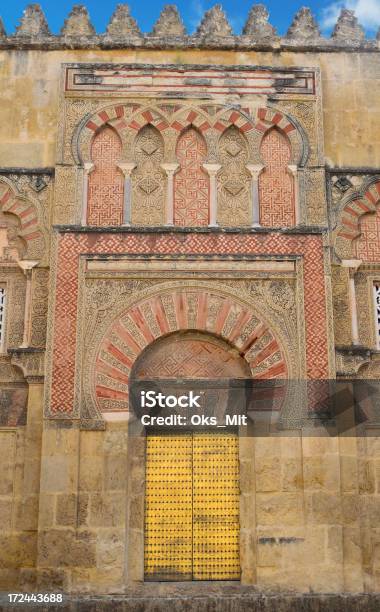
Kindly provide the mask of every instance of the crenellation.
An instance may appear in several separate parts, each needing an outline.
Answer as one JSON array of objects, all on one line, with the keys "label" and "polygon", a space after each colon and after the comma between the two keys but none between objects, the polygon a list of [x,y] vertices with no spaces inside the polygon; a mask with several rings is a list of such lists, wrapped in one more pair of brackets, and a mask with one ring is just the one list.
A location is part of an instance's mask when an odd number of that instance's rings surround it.
[{"label": "crenellation", "polygon": [[65,37],[91,37],[96,34],[95,30],[91,22],[87,8],[82,5],[74,5],[61,30],[61,35]]},{"label": "crenellation", "polygon": [[348,9],[342,9],[332,33],[332,38],[338,40],[345,42],[359,42],[365,39],[365,34],[363,29],[353,11]]},{"label": "crenellation", "polygon": [[20,21],[20,25],[17,26],[15,34],[16,37],[43,37],[50,36],[50,30],[45,16],[39,4],[29,4],[26,8]]},{"label": "crenellation", "polygon": [[214,39],[224,39],[233,36],[233,31],[231,26],[229,23],[221,5],[216,5],[208,10],[203,17],[201,23],[200,23],[194,36],[195,38]]},{"label": "crenellation", "polygon": [[186,36],[187,32],[176,6],[174,5],[166,5],[163,9],[157,21],[154,25],[151,34],[152,37],[168,38],[171,39]]},{"label": "crenellation", "polygon": [[136,38],[140,39],[142,36],[141,32],[135,19],[131,15],[129,6],[126,4],[118,4],[107,27],[105,36],[109,37],[111,39],[123,41],[128,40],[131,38]]},{"label": "crenellation", "polygon": [[321,34],[318,25],[313,16],[309,8],[305,7],[302,7],[295,16],[292,23],[287,32],[287,38],[294,40],[305,41],[317,40],[321,38]]},{"label": "crenellation", "polygon": [[150,32],[141,32],[138,23],[131,15],[129,6],[125,4],[117,5],[104,34],[96,32],[92,24],[86,6],[76,4],[65,21],[60,34],[52,34],[40,5],[32,4],[26,8],[20,24],[14,34],[6,34],[4,25],[0,22],[0,48],[39,49],[109,49],[143,47],[165,49],[217,48],[246,50],[253,49],[261,50],[297,49],[326,52],[343,49],[379,51],[380,33],[375,39],[367,37],[352,10],[342,9],[331,37],[327,38],[321,34],[320,28],[309,8],[303,7],[297,12],[286,34],[280,37],[268,20],[269,14],[264,4],[252,5],[241,34],[234,32],[221,6],[217,5],[206,11],[196,31],[190,36],[175,5],[166,5]]},{"label": "crenellation", "polygon": [[243,36],[249,37],[253,42],[258,41],[274,41],[277,37],[276,28],[269,23],[268,24],[269,13],[263,4],[258,4],[252,6],[242,32]]}]

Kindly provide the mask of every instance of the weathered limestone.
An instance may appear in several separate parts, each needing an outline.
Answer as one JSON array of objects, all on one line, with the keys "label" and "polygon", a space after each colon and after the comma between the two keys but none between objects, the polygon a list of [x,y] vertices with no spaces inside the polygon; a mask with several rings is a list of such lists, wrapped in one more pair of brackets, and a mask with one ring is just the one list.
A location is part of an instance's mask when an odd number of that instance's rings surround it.
[{"label": "weathered limestone", "polygon": [[304,41],[316,39],[320,38],[320,30],[309,8],[302,7],[295,16],[292,23],[287,32],[287,38],[295,40]]},{"label": "weathered limestone", "polygon": [[222,5],[216,5],[208,10],[205,14],[200,24],[197,29],[195,36],[200,38],[219,39],[232,36],[233,32],[231,27],[221,6]]},{"label": "weathered limestone", "polygon": [[177,8],[175,5],[168,5],[163,8],[159,17],[152,30],[151,36],[156,37],[168,38],[177,37],[182,37],[186,35],[186,30]]},{"label": "weathered limestone", "polygon": [[18,37],[30,36],[31,37],[40,37],[49,36],[50,32],[45,16],[39,4],[30,4],[25,10],[19,26],[17,26],[15,35]]},{"label": "weathered limestone", "polygon": [[332,34],[332,38],[338,40],[346,42],[350,41],[351,42],[355,41],[360,42],[365,38],[365,34],[363,29],[355,15],[353,11],[346,9],[342,9]]},{"label": "weathered limestone", "polygon": [[116,39],[124,40],[130,38],[141,38],[141,32],[135,19],[131,16],[129,6],[126,4],[118,4],[111,18],[106,30],[106,36]]},{"label": "weathered limestone", "polygon": [[89,37],[95,35],[95,30],[90,21],[89,15],[86,7],[82,5],[75,5],[65,21],[61,31],[61,35],[67,37],[83,37],[81,36]]},{"label": "weathered limestone", "polygon": [[269,14],[265,6],[261,4],[257,4],[252,6],[246,22],[243,29],[243,35],[249,37],[253,41],[272,40],[276,38],[276,29],[268,22]]}]

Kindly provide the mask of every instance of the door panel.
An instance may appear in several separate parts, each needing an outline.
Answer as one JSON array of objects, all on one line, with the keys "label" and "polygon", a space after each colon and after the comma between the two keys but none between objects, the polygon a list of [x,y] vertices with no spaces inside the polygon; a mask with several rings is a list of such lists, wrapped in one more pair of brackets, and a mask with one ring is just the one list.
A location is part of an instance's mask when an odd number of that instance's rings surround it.
[{"label": "door panel", "polygon": [[194,434],[193,439],[193,580],[238,580],[240,576],[239,526],[239,476],[238,439],[236,435]]},{"label": "door panel", "polygon": [[240,575],[239,530],[239,479],[238,438],[235,434],[190,434],[178,435],[148,435],[146,457],[145,550],[145,580],[238,580]]},{"label": "door panel", "polygon": [[145,509],[145,580],[192,580],[192,438],[190,434],[180,436],[168,435],[148,435],[146,441],[146,486]]}]

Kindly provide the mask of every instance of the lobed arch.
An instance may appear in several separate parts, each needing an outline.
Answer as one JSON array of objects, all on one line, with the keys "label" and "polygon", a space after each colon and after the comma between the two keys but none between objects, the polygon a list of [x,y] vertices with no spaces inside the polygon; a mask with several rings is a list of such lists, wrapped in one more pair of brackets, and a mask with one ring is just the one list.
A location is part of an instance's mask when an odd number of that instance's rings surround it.
[{"label": "lobed arch", "polygon": [[289,375],[291,361],[281,337],[281,332],[263,316],[255,312],[253,307],[229,293],[198,284],[185,286],[177,285],[154,291],[136,301],[132,301],[127,308],[121,301],[100,325],[95,325],[91,343],[93,347],[87,356],[84,369],[85,377],[82,383],[85,400],[86,410],[100,418],[103,412],[127,412],[130,375],[135,362],[144,349],[156,340],[180,331],[187,332],[207,333],[229,344],[246,362],[252,378],[259,379],[286,379]]},{"label": "lobed arch", "polygon": [[369,181],[365,181],[360,189],[343,199],[338,213],[335,231],[335,248],[337,255],[343,259],[349,259],[355,256],[355,240],[361,236],[361,222],[364,215],[377,212],[380,202],[380,177],[372,177]]},{"label": "lobed arch", "polygon": [[17,218],[18,222],[17,231],[17,238],[21,240],[24,246],[22,259],[28,260],[41,260],[45,253],[46,242],[45,241],[45,233],[39,221],[39,212],[35,204],[19,193],[15,185],[10,180],[5,177],[0,177],[0,211],[6,215],[12,215]]},{"label": "lobed arch", "polygon": [[[75,163],[79,165],[90,162],[90,150],[92,137],[107,123],[117,131],[122,141],[124,157],[128,155],[128,148],[135,136],[145,125],[150,124],[163,134],[167,133],[170,138],[164,140],[173,141],[187,128],[192,125],[202,134],[207,143],[211,156],[216,155],[216,147],[211,146],[229,126],[234,125],[245,137],[249,144],[251,162],[260,163],[260,147],[261,139],[268,129],[275,126],[286,134],[291,144],[292,154],[291,163],[301,167],[306,164],[309,152],[308,139],[303,129],[295,119],[273,107],[259,107],[253,116],[249,109],[217,104],[199,105],[168,102],[160,105],[131,103],[109,105],[85,116],[75,129],[72,141],[72,150]],[[175,146],[168,144],[168,149],[165,153],[166,158],[174,155]]]}]

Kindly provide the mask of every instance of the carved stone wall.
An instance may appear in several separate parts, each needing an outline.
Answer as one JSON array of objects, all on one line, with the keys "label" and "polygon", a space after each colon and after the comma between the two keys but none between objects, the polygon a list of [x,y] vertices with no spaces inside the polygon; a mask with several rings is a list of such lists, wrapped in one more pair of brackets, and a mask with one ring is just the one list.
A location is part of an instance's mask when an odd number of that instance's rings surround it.
[{"label": "carved stone wall", "polygon": [[181,226],[206,226],[209,222],[209,179],[205,171],[202,166],[205,160],[207,152],[206,148],[206,144],[201,134],[191,127],[182,133],[178,139],[176,149],[177,159],[180,167],[175,176],[174,183],[174,224]]},{"label": "carved stone wall", "polygon": [[[129,102],[121,98],[111,104],[99,101],[97,108],[90,97],[82,100],[67,98],[62,104],[62,110],[67,116],[58,147],[60,157],[73,166],[66,165],[57,167],[55,218],[61,223],[80,223],[83,194],[84,173],[83,164],[91,164],[91,145],[95,134],[99,134],[101,129],[110,126],[116,131],[122,144],[121,162],[130,166],[137,165],[131,172],[132,195],[131,200],[131,222],[135,225],[160,225],[166,221],[169,175],[162,174],[161,163],[168,164],[166,171],[179,161],[179,168],[174,173],[174,221],[176,225],[185,225],[184,216],[186,207],[190,209],[189,226],[208,225],[209,176],[203,166],[205,162],[222,166],[216,179],[217,221],[222,226],[249,226],[252,222],[252,190],[249,186],[250,176],[244,166],[248,163],[255,167],[262,165],[260,150],[267,141],[269,131],[274,128],[284,135],[283,140],[279,136],[276,148],[283,142],[283,163],[298,167],[300,222],[318,224],[326,221],[323,168],[312,164],[321,164],[323,146],[320,130],[316,129],[317,103],[314,99],[304,103],[306,110],[299,103],[281,100],[289,114],[285,114],[275,106],[259,107],[252,103],[246,108],[211,102],[204,104],[185,100],[178,102]],[[291,190],[292,179],[288,170],[283,172],[282,189]],[[281,225],[291,225],[292,213],[289,206],[288,219],[271,219]],[[227,140],[233,141],[238,148],[233,154],[227,151]],[[262,183],[269,174],[268,167],[262,174]],[[300,117],[293,119],[291,113],[293,107]],[[80,74],[77,69],[68,68],[79,78]],[[139,78],[143,76],[141,70],[135,69]],[[149,145],[141,146],[147,140],[153,141]],[[169,83],[172,76],[168,71]],[[115,73],[109,76],[119,78]]]},{"label": "carved stone wall", "polygon": [[133,160],[136,164],[136,168],[132,174],[132,223],[138,225],[159,225],[164,223],[165,187],[165,175],[160,165],[164,157],[164,148],[162,136],[158,130],[153,126],[149,124],[141,129],[137,135],[134,146],[134,155]]},{"label": "carved stone wall", "polygon": [[31,346],[40,348],[45,347],[46,343],[47,320],[48,312],[49,284],[49,269],[37,268],[32,271],[32,288],[31,311],[31,323],[30,342]]},{"label": "carved stone wall", "polygon": [[351,334],[351,321],[350,314],[349,291],[348,282],[349,284],[349,270],[340,266],[332,266],[332,273],[333,301],[334,325],[335,345],[350,345],[352,341]]},{"label": "carved stone wall", "polygon": [[220,225],[237,225],[241,226],[248,225],[252,222],[251,215],[252,204],[251,200],[250,177],[246,168],[249,158],[248,144],[241,133],[235,126],[231,126],[220,137],[218,150],[219,158],[222,168],[218,175],[218,209],[217,220]]},{"label": "carved stone wall", "polygon": [[89,176],[88,189],[87,221],[88,225],[102,226],[117,225],[121,225],[123,221],[123,206],[124,184],[123,175],[117,165],[120,160],[121,154],[121,142],[116,132],[111,127],[103,127],[94,137],[91,149],[92,160],[94,164],[94,168]]}]

